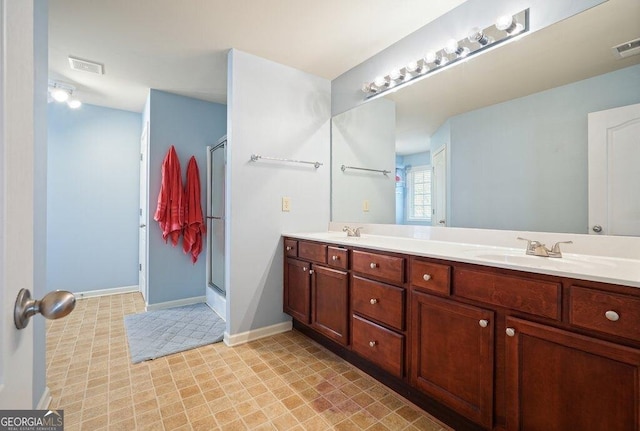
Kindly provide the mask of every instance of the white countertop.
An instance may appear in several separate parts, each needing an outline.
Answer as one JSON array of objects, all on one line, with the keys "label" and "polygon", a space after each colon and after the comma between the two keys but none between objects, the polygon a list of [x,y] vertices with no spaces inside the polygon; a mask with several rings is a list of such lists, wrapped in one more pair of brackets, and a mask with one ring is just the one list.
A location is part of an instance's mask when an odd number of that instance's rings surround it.
[{"label": "white countertop", "polygon": [[327,232],[293,233],[282,234],[287,237],[332,243],[341,245],[434,258],[543,274],[609,283],[634,287],[640,287],[640,260],[579,254],[563,253],[563,258],[551,258],[526,255],[524,245],[519,249],[504,247],[399,237],[368,234],[364,234],[360,237],[349,237],[343,232],[328,231]]}]

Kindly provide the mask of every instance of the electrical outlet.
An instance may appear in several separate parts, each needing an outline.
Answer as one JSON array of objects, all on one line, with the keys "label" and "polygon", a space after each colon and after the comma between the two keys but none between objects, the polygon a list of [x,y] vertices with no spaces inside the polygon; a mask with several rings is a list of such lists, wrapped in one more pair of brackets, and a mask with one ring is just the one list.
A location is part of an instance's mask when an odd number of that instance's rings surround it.
[{"label": "electrical outlet", "polygon": [[362,205],[363,212],[369,212],[369,202],[368,200],[364,200],[363,203],[363,207]]},{"label": "electrical outlet", "polygon": [[290,212],[291,208],[291,202],[290,197],[282,197],[282,211],[285,212]]}]

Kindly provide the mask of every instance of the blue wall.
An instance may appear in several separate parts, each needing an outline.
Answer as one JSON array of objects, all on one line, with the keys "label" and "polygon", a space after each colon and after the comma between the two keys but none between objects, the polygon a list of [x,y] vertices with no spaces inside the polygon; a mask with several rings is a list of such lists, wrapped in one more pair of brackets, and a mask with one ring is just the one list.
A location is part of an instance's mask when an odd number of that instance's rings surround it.
[{"label": "blue wall", "polygon": [[[149,174],[148,249],[148,282],[149,294],[147,300],[149,305],[190,298],[205,296],[206,276],[206,240],[196,265],[192,264],[189,256],[184,254],[182,247],[182,236],[179,245],[175,247],[164,242],[157,222],[153,220],[161,183],[161,167],[165,156],[171,145],[175,146],[181,165],[184,186],[188,161],[192,155],[196,157],[200,173],[203,213],[206,208],[206,146],[215,144],[226,132],[227,106],[203,101],[152,89],[149,97],[148,112],[150,120]],[[135,239],[137,245],[137,233]]]},{"label": "blue wall", "polygon": [[85,104],[79,110],[71,110],[64,104],[51,103],[48,107],[47,286],[49,290],[62,289],[77,292],[138,285],[138,224],[139,144],[141,125],[141,115],[137,113],[94,106]]},{"label": "blue wall", "polygon": [[630,67],[521,98],[455,116],[450,119],[449,185],[450,208],[448,214],[449,226],[578,233],[587,233],[588,222],[587,119],[588,113],[640,102],[640,65]]}]

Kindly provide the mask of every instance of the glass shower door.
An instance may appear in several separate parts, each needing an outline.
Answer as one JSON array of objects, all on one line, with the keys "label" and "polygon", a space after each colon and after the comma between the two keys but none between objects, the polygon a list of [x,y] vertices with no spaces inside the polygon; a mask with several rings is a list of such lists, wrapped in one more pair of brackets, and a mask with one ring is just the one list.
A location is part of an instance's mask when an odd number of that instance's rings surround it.
[{"label": "glass shower door", "polygon": [[226,293],[224,279],[224,260],[225,238],[224,225],[225,197],[226,145],[226,137],[219,141],[218,145],[208,148],[207,221],[208,241],[207,281],[209,286],[217,290],[223,295]]}]

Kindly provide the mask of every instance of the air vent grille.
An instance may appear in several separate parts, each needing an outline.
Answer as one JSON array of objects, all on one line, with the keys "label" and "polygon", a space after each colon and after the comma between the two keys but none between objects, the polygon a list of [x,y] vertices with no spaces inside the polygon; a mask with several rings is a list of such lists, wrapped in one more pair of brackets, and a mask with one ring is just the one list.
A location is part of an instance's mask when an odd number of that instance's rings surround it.
[{"label": "air vent grille", "polygon": [[640,38],[619,45],[612,48],[614,52],[618,57],[623,58],[638,54],[640,54]]},{"label": "air vent grille", "polygon": [[71,69],[79,71],[91,73],[101,75],[104,73],[102,64],[76,58],[69,56],[69,62]]}]

